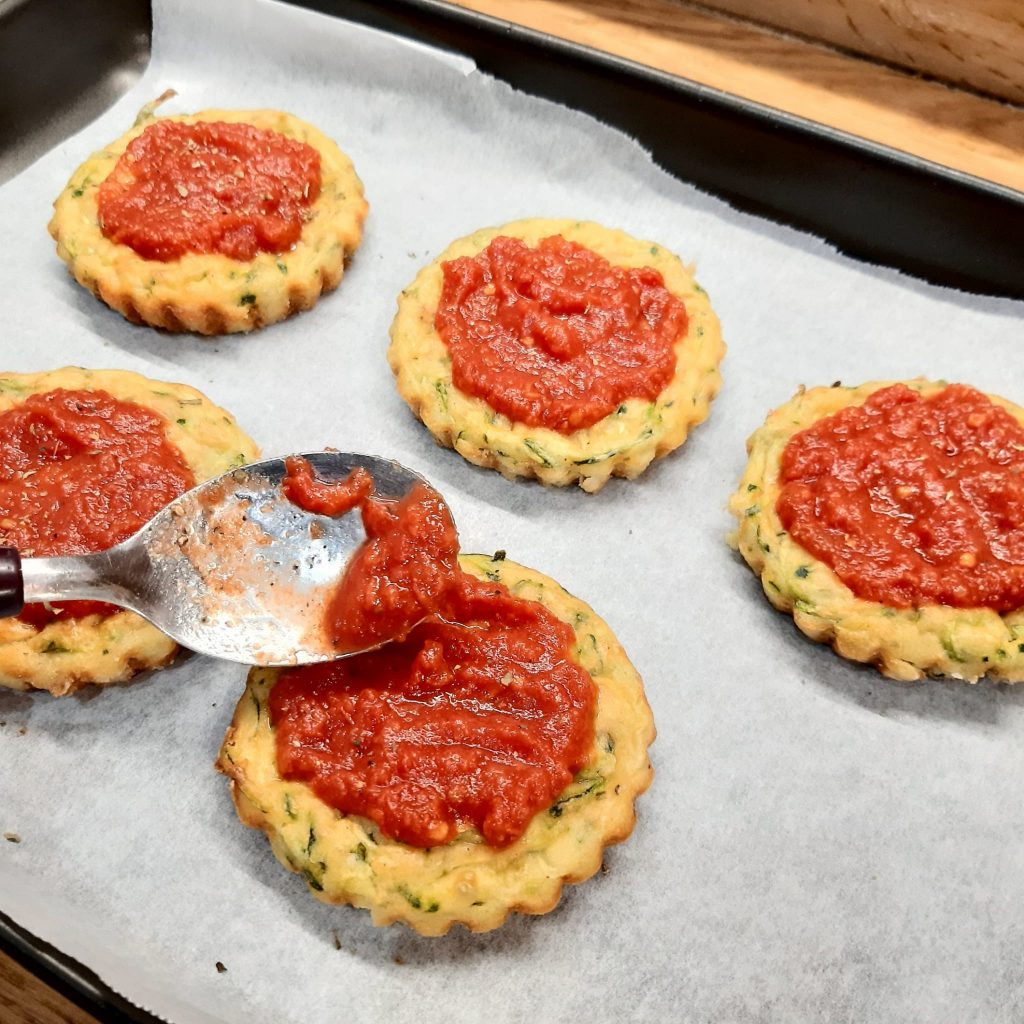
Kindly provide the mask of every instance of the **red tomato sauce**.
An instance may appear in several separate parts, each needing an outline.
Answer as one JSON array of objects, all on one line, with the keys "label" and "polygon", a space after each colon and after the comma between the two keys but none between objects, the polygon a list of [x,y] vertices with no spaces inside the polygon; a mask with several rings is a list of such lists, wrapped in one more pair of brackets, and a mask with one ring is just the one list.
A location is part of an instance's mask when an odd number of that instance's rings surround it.
[{"label": "red tomato sauce", "polygon": [[862,406],[846,408],[793,436],[783,453],[777,511],[784,527],[800,545],[829,566],[858,597],[896,607],[942,604],[960,608],[985,607],[1003,613],[1024,607],[1024,428],[1010,414],[973,388],[953,384],[928,399],[900,383],[874,393]]},{"label": "red tomato sauce", "polygon": [[335,516],[359,506],[367,538],[352,560],[329,602],[324,623],[327,635],[339,652],[364,649],[404,635],[424,617],[439,611],[447,595],[456,585],[458,536],[446,504],[433,488],[417,482],[399,502],[372,498],[373,478],[365,469],[357,468],[343,482],[329,483],[317,479],[308,460],[292,456],[286,460],[285,495],[296,505],[317,513]]},{"label": "red tomato sauce", "polygon": [[435,613],[414,625],[403,640],[343,660],[285,671],[268,698],[280,776],[307,783],[321,800],[345,814],[359,815],[376,823],[385,835],[416,847],[431,847],[449,842],[465,829],[474,828],[490,846],[505,847],[520,837],[536,814],[550,806],[588,760],[593,741],[596,697],[592,680],[572,658],[574,631],[540,605],[514,597],[502,584],[481,582],[461,571],[455,560],[459,540],[445,506],[431,489],[419,486],[398,504],[365,498],[352,478],[341,485],[351,508],[360,502],[369,539],[340,588],[353,618],[345,623],[373,622],[383,605],[387,617],[392,587],[425,586],[414,598],[417,621],[429,604]]},{"label": "red tomato sauce", "polygon": [[676,366],[675,344],[686,332],[688,320],[683,302],[669,293],[659,272],[652,268],[626,269],[614,267],[602,256],[559,236],[550,236],[531,249],[519,239],[497,237],[477,256],[460,258],[443,263],[443,286],[434,326],[451,353],[453,384],[464,393],[481,399],[513,421],[567,433],[593,426],[629,398],[655,399],[673,378]]},{"label": "red tomato sauce", "polygon": [[[135,404],[116,399],[105,391],[56,390],[32,396],[0,415],[0,544],[14,546],[26,557],[83,554],[107,549],[131,536],[170,501],[195,485],[194,477],[180,452],[165,436],[165,422],[159,415]],[[77,601],[46,606],[28,604],[19,618],[38,628],[57,618],[113,613],[119,609],[101,602]]]},{"label": "red tomato sauce", "polygon": [[310,208],[321,188],[321,157],[315,148],[277,133],[244,124],[209,122],[190,124],[164,120],[149,126],[131,142],[97,192],[98,211],[102,234],[113,242],[125,244],[146,260],[173,261],[188,253],[219,254],[241,261],[251,260],[259,252],[282,252],[297,243]]}]

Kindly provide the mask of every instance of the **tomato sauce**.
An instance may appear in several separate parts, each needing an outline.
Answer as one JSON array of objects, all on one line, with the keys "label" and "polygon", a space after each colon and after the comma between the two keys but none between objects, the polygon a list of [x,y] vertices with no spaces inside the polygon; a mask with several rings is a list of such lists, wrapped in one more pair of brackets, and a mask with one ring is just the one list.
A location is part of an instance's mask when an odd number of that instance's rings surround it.
[{"label": "tomato sauce", "polygon": [[[417,617],[404,639],[343,660],[284,671],[268,698],[280,776],[308,783],[320,799],[340,812],[369,818],[390,838],[421,848],[444,844],[471,827],[491,846],[505,847],[520,837],[536,814],[550,806],[587,761],[593,741],[596,695],[591,679],[572,658],[574,631],[540,605],[514,597],[502,584],[480,582],[457,568],[457,534],[439,496],[419,485],[403,501],[390,503],[360,496],[361,486],[350,479],[341,485],[345,499],[360,504],[369,539],[341,585],[352,617],[344,620],[346,631],[361,620],[374,630],[382,607],[387,619],[391,588],[426,587],[414,598]],[[302,500],[298,464],[291,486]],[[435,614],[420,619],[429,604]]]},{"label": "tomato sauce", "polygon": [[286,459],[285,495],[294,503],[315,513],[336,516],[359,506],[367,539],[354,556],[328,604],[324,626],[328,637],[339,652],[361,650],[405,635],[421,618],[439,611],[449,591],[455,586],[457,573],[458,536],[446,504],[435,490],[418,481],[403,498],[395,502],[372,498],[373,478],[365,469],[357,468],[343,482],[329,483],[317,479],[308,460],[296,456]]},{"label": "tomato sauce", "polygon": [[241,261],[249,261],[259,252],[282,252],[295,245],[321,186],[321,156],[312,146],[248,124],[216,122],[185,123],[163,120],[151,125],[131,142],[97,192],[99,220],[104,237],[129,247],[146,260],[173,261],[188,253],[219,254]]},{"label": "tomato sauce", "polygon": [[858,597],[896,607],[942,604],[960,608],[984,607],[1003,613],[1024,607],[1024,427],[1005,410],[971,387],[952,384],[928,399],[900,383],[874,393],[863,405],[847,408],[794,435],[783,452],[777,512],[784,527],[800,545],[829,566]]},{"label": "tomato sauce", "polygon": [[[84,554],[109,548],[131,536],[170,501],[195,485],[194,477],[180,452],[165,436],[165,421],[157,414],[138,405],[116,399],[106,392],[59,389],[31,397],[0,415],[0,545],[15,546],[25,557]],[[76,601],[50,605],[27,605],[20,618],[38,628],[57,618],[113,613],[119,609],[99,602]]]},{"label": "tomato sauce", "polygon": [[497,237],[478,255],[444,262],[442,290],[434,326],[451,353],[453,384],[465,393],[479,398],[513,421],[567,433],[593,426],[629,398],[655,399],[674,377],[676,364],[675,343],[686,333],[688,320],[684,304],[667,290],[660,272],[652,268],[618,269],[597,253],[553,235],[532,248],[516,238]]}]

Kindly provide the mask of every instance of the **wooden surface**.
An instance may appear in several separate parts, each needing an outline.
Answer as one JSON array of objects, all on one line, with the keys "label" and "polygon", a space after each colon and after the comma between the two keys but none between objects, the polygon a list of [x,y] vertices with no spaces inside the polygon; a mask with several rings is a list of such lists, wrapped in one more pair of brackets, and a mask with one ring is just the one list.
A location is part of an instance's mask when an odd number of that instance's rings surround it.
[{"label": "wooden surface", "polygon": [[33,976],[4,954],[0,952],[0,1023],[5,1024],[97,1024],[94,1018],[80,1010],[58,993]]},{"label": "wooden surface", "polygon": [[[462,0],[462,5],[602,49],[804,116],[1024,191],[1024,111],[791,38],[670,0]],[[0,1023],[5,1024],[98,1024],[5,956],[0,953]],[[881,0],[844,0],[849,10],[885,3]],[[1024,1],[1008,0],[1004,6],[1020,10],[1024,26]],[[1000,3],[978,1],[974,6],[998,8]],[[820,0],[804,0],[809,7]]]},{"label": "wooden surface", "polygon": [[1024,3],[1020,0],[702,0],[704,5],[840,46],[1019,103],[1024,102]]},{"label": "wooden surface", "polygon": [[[462,6],[593,46],[855,134],[966,172],[1024,191],[1024,109],[992,100],[730,18],[674,0],[456,0]],[[798,0],[785,0],[785,6],[795,6]]]}]

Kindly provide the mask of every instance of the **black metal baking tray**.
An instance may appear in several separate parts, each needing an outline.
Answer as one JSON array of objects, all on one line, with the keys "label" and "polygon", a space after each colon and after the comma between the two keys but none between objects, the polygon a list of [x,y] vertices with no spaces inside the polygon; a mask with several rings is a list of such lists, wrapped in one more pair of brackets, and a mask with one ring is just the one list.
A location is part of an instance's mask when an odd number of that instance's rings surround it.
[{"label": "black metal baking tray", "polygon": [[[1024,194],[616,57],[435,0],[289,0],[295,4],[461,52],[473,58],[478,67],[520,89],[587,112],[637,138],[666,170],[741,208],[816,234],[854,257],[890,266],[933,282],[982,293],[1024,298],[1024,262],[1019,251],[1024,233]],[[11,120],[15,98],[36,97],[31,125],[64,113],[59,135],[48,136],[51,144],[82,126],[118,96],[111,83],[130,83],[144,63],[149,22],[147,0],[85,0],[69,9],[57,0],[22,0],[14,16],[48,27],[64,40],[66,73],[48,81],[49,91],[39,96],[40,64],[10,30],[14,17],[0,18],[0,145],[40,146]],[[27,932],[0,911],[0,949],[82,1007],[109,1024],[155,1024],[159,1019],[118,996],[93,972]],[[106,5],[89,31],[77,32],[68,16],[89,20],[97,4]],[[83,94],[79,74],[82,64],[93,67],[94,87]],[[35,94],[18,76],[33,75]],[[76,40],[84,52],[71,53]]]}]

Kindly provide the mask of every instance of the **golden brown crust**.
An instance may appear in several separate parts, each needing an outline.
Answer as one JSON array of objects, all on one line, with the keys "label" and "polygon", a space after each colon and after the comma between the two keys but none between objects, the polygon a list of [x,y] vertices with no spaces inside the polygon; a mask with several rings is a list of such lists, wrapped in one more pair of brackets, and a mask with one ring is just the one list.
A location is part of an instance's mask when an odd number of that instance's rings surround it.
[{"label": "golden brown crust", "polygon": [[[175,657],[177,645],[143,618],[125,610],[115,614],[54,621],[39,629],[13,618],[0,618],[0,686],[20,690],[42,689],[60,697],[89,684],[122,683],[140,672],[162,667]],[[259,450],[229,414],[190,386],[155,381],[128,371],[95,371],[69,366],[59,370],[28,374],[0,374],[0,414],[31,396],[59,388],[105,391],[119,399],[144,406],[163,416],[167,438],[180,450],[198,483],[256,459]]]},{"label": "golden brown crust", "polygon": [[[726,351],[717,319],[704,292],[678,258],[663,247],[593,223],[568,220],[531,219],[480,230],[453,243],[402,292],[392,329],[388,357],[401,395],[441,445],[451,447],[473,464],[496,469],[508,478],[534,477],[547,485],[560,486],[575,483],[588,492],[598,491],[612,475],[634,479],[653,461],[683,444],[690,430],[705,419],[722,382],[718,367]],[[443,282],[442,262],[478,254],[499,234],[522,239],[533,246],[546,236],[557,235],[590,248],[618,267],[652,267],[661,272],[668,290],[684,302],[689,317],[688,332],[676,342],[677,366],[674,378],[654,402],[632,398],[592,427],[566,435],[550,429],[513,422],[479,399],[462,393],[453,384],[448,350],[433,324]]]},{"label": "golden brown crust", "polygon": [[57,252],[78,282],[133,323],[143,323],[172,332],[190,331],[206,335],[245,332],[265,326],[312,307],[323,293],[333,290],[341,280],[347,259],[358,247],[368,206],[351,161],[321,131],[289,114],[271,110],[242,111],[210,110],[166,119],[186,123],[205,121],[241,122],[276,132],[312,145],[321,155],[322,186],[297,245],[283,253],[260,253],[250,262],[237,261],[219,254],[191,254],[169,262],[144,259],[127,246],[105,239],[98,223],[97,191],[129,143],[153,121],[147,119],[79,166],[56,201],[49,229],[57,244]]},{"label": "golden brown crust", "polygon": [[510,562],[472,554],[461,558],[462,567],[473,575],[502,582],[521,597],[539,601],[576,631],[575,657],[593,678],[598,690],[595,744],[590,761],[550,810],[537,815],[519,841],[502,850],[484,845],[474,833],[465,833],[446,846],[425,850],[389,840],[367,819],[338,815],[301,783],[282,780],[277,772],[274,739],[267,710],[267,697],[277,677],[277,670],[252,669],[216,764],[229,777],[232,796],[242,823],[265,831],[281,864],[302,875],[317,899],[369,909],[377,926],[403,921],[424,935],[443,935],[454,923],[484,932],[502,925],[510,912],[544,914],[557,905],[564,884],[584,881],[600,868],[604,848],[628,837],[635,823],[635,799],[648,787],[653,773],[646,750],[654,738],[654,725],[639,677],[606,624],[592,610],[545,576]]},{"label": "golden brown crust", "polygon": [[[871,394],[896,382],[878,381],[851,388],[837,387],[802,390],[791,400],[772,412],[748,442],[749,462],[739,488],[730,500],[730,510],[740,523],[731,541],[761,580],[766,595],[778,610],[791,613],[798,628],[813,640],[829,644],[844,658],[874,664],[886,677],[907,681],[930,676],[947,676],[973,682],[986,675],[1009,682],[1024,682],[1024,609],[1001,615],[989,609],[961,609],[934,604],[916,609],[894,608],[856,597],[827,565],[815,559],[784,531],[776,511],[782,453],[793,434],[849,406],[862,404]],[[946,383],[915,380],[904,383],[927,397],[943,389]],[[1024,410],[997,396],[988,397],[1024,424]]]}]

